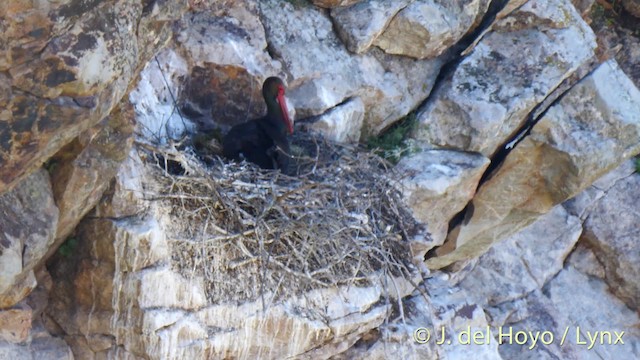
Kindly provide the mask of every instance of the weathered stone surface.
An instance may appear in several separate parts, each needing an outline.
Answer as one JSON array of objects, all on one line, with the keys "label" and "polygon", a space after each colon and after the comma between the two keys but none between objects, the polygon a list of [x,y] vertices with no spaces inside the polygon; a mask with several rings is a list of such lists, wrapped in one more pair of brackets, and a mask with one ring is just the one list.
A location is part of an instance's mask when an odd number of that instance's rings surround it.
[{"label": "weathered stone surface", "polygon": [[402,158],[396,167],[399,173],[404,175],[401,181],[403,195],[407,204],[412,208],[415,218],[427,225],[434,241],[422,251],[426,252],[433,246],[441,245],[445,238],[450,219],[463,209],[475,194],[478,183],[490,161],[482,155],[445,150],[427,150]]},{"label": "weathered stone surface", "polygon": [[[83,239],[92,239],[98,237],[103,238],[93,246],[91,255],[95,258],[115,264],[117,260],[120,270],[127,272],[135,272],[158,264],[169,256],[169,247],[165,235],[156,219],[150,217],[142,219],[132,217],[115,221],[111,220],[95,220],[85,221],[79,231],[79,236]],[[116,254],[113,249],[114,244],[121,246]]]},{"label": "weathered stone surface", "polygon": [[[186,8],[187,2],[162,2],[154,12],[145,12],[141,3],[122,0],[105,2],[91,1],[81,6],[76,2],[67,0],[45,4],[23,1],[2,4],[0,19],[3,23],[0,40],[6,50],[0,58],[0,70],[9,76],[0,77],[3,91],[0,100],[3,110],[0,117],[0,193],[6,191],[45,162],[48,158],[73,139],[103,119],[121,99],[142,63],[167,40],[168,19],[178,17]],[[147,22],[138,28],[142,18]],[[157,35],[164,32],[165,38]]]},{"label": "weathered stone surface", "polygon": [[[0,253],[0,304],[4,307],[12,306],[30,291],[35,285],[33,280],[29,281],[24,279],[34,279],[32,271],[36,265],[45,255],[54,240],[59,211],[54,202],[49,176],[45,170],[39,170],[28,177],[13,190],[0,196],[0,245],[2,249]],[[14,290],[14,286],[24,290]]]},{"label": "weathered stone surface", "polygon": [[364,0],[312,0],[312,1],[314,5],[326,8],[332,8],[342,6],[347,6],[358,3],[359,2]]},{"label": "weathered stone surface", "polygon": [[309,130],[314,133],[321,134],[326,138],[338,142],[343,142],[356,143],[360,140],[365,110],[364,105],[361,99],[356,97],[336,107],[321,115],[318,119],[308,126]]},{"label": "weathered stone surface", "polygon": [[497,22],[456,69],[453,74],[418,114],[421,125],[414,134],[415,138],[440,146],[478,152],[490,156],[522,126],[529,112],[579,67],[593,56],[596,45],[593,33],[568,0],[555,1],[541,0],[532,0]]},{"label": "weathered stone surface", "polygon": [[37,286],[29,295],[25,300],[26,304],[32,309],[33,317],[33,328],[35,329],[32,335],[33,338],[42,336],[48,334],[44,327],[43,314],[49,302],[49,293],[52,287],[52,279],[46,267],[38,267],[36,274]]},{"label": "weathered stone surface", "polygon": [[591,9],[592,7],[595,2],[595,0],[571,0],[572,3],[576,9],[581,15],[585,21],[589,22],[590,18]]},{"label": "weathered stone surface", "polygon": [[640,18],[640,0],[622,0],[621,2],[625,9],[631,14],[636,17]]},{"label": "weathered stone surface", "polygon": [[24,359],[73,359],[73,355],[68,345],[60,338],[52,337],[44,327],[39,315],[46,304],[47,298],[46,289],[49,284],[43,277],[46,271],[40,270],[38,279],[44,283],[39,285],[37,290],[30,294],[27,300],[11,309],[0,311],[0,359]]},{"label": "weathered stone surface", "polygon": [[[563,267],[563,260],[578,236],[580,224],[576,217],[567,214],[559,205],[551,213],[509,240],[495,245],[494,249],[481,257],[475,269],[466,274],[462,281],[455,284],[440,273],[435,273],[425,284],[429,292],[428,299],[417,295],[404,300],[404,318],[381,328],[379,336],[346,352],[344,358],[381,359],[400,353],[402,358],[428,358],[547,359],[568,358],[585,359],[614,358],[636,358],[640,342],[640,332],[633,324],[638,324],[638,315],[609,293],[603,281],[582,274],[574,268],[577,260],[583,269],[591,261],[597,262],[594,257],[572,254]],[[581,341],[587,341],[585,332],[606,331],[625,331],[624,344],[596,344],[593,350],[577,343],[576,332],[578,325],[581,330]],[[515,334],[520,331],[527,333],[528,341],[520,345],[503,337],[500,344],[500,334]],[[553,336],[552,344],[542,344],[539,335],[535,347],[529,333],[549,331]],[[428,328],[431,336],[427,344],[416,344],[414,331],[418,328]],[[471,334],[478,330],[478,344],[469,338],[470,344],[460,345],[460,336],[465,330]],[[509,300],[495,298],[493,295],[511,289],[521,289]],[[442,328],[449,343],[435,345],[434,341],[441,341]],[[484,276],[490,268],[506,276]],[[565,329],[569,330],[566,341],[559,345]],[[522,282],[532,285],[529,289],[523,289]],[[554,226],[557,231],[540,230]],[[541,257],[545,258],[539,265],[536,260]],[[544,268],[544,264],[550,265],[551,269]],[[524,279],[519,274],[527,274]],[[612,342],[616,339],[612,332]]]},{"label": "weathered stone surface", "polygon": [[113,183],[105,192],[102,201],[99,202],[95,209],[96,216],[108,218],[123,218],[145,213],[149,206],[148,202],[144,200],[146,190],[141,182],[145,173],[143,164],[140,158],[138,149],[133,148],[130,152],[126,160],[122,163]]},{"label": "weathered stone surface", "polygon": [[574,197],[566,201],[562,204],[568,212],[584,221],[589,216],[600,199],[619,181],[633,174],[636,170],[635,159],[632,158],[625,161],[615,169],[607,173],[596,181],[586,189]]},{"label": "weathered stone surface", "polygon": [[[261,87],[264,80],[249,73],[245,68],[235,65],[221,65],[208,63],[201,66],[195,66],[189,75],[190,80],[186,85],[183,95],[190,107],[213,119],[217,124],[231,126],[262,116],[266,113],[266,107],[262,99]],[[205,122],[200,128],[210,129]]]},{"label": "weathered stone surface", "polygon": [[[434,327],[434,338],[442,341],[442,332],[444,328],[446,342],[436,348],[442,358],[467,358],[476,357],[486,359],[499,359],[497,342],[487,341],[482,341],[480,346],[471,346],[460,340],[463,332],[473,333],[479,331],[483,334],[481,339],[488,339],[487,332],[488,320],[483,308],[469,300],[464,291],[449,291],[445,286],[431,296]],[[436,335],[435,331],[441,332]]]},{"label": "weathered stone surface", "polygon": [[75,357],[70,347],[63,339],[44,335],[43,336],[35,337],[31,343],[31,352],[33,355],[33,359],[48,359],[71,360],[78,359],[82,357]]},{"label": "weathered stone surface", "polygon": [[414,359],[436,359],[438,354],[438,347],[434,341],[419,343],[414,340],[414,333],[416,329],[421,328],[433,329],[432,305],[420,296],[411,296],[403,301],[405,319],[401,321],[395,321],[383,324],[377,329],[347,351],[335,357],[340,360],[355,359],[361,360],[368,359],[382,360],[391,358]]},{"label": "weathered stone surface", "polygon": [[[343,48],[326,13],[315,7],[293,5],[287,2],[263,1],[233,4],[221,14],[217,12],[201,12],[185,17],[176,36],[176,45],[158,55],[161,71],[154,61],[142,72],[140,83],[129,96],[143,125],[141,130],[148,139],[171,137],[177,139],[195,126],[200,130],[224,129],[233,125],[263,115],[264,107],[260,92],[260,83],[268,76],[278,75],[288,82],[288,97],[291,102],[290,110],[296,110],[299,118],[321,114],[351,98],[360,97],[365,107],[364,133],[378,133],[416,107],[429,93],[442,61],[417,61],[387,55],[375,48],[363,57],[354,56]],[[174,96],[180,105],[181,114],[174,109]],[[175,90],[173,94],[165,87],[165,81]]]},{"label": "weathered stone surface", "polygon": [[55,201],[60,211],[60,215],[56,233],[56,242],[51,246],[45,259],[51,256],[58,247],[68,237],[79,222],[98,202],[129,152],[133,141],[133,134],[134,122],[132,108],[126,100],[104,120],[83,134],[66,146],[50,160],[51,176]]},{"label": "weathered stone surface", "polygon": [[605,55],[616,59],[622,69],[634,82],[636,86],[640,88],[640,64],[637,60],[640,56],[640,38],[632,30],[619,25],[611,26],[611,18],[605,14],[593,15],[591,25],[596,33],[599,45]]},{"label": "weathered stone surface", "polygon": [[382,34],[374,40],[373,44],[381,48],[388,53],[408,56],[420,59],[436,57],[460,40],[476,23],[476,19],[483,16],[490,2],[485,0],[459,0],[451,1],[417,0],[409,4],[394,16],[392,20]]},{"label": "weathered stone surface", "polygon": [[161,269],[142,272],[138,279],[131,279],[138,284],[135,288],[139,287],[140,294],[129,294],[137,297],[141,308],[149,308],[164,307],[190,309],[192,310],[200,308],[206,305],[206,297],[204,291],[204,285],[202,280],[194,279],[185,279],[178,274],[167,270]]},{"label": "weathered stone surface", "polygon": [[579,242],[575,249],[572,252],[568,260],[575,269],[584,274],[590,276],[601,279],[605,279],[605,270],[601,263],[597,259],[591,250],[584,244],[587,242]]},{"label": "weathered stone surface", "polygon": [[[539,359],[569,358],[582,359],[636,358],[639,356],[640,332],[633,324],[637,324],[640,319],[637,313],[630,310],[619,300],[610,295],[604,282],[598,279],[588,277],[569,266],[549,282],[542,291],[537,291],[521,301],[503,304],[498,308],[489,309],[489,313],[495,315],[493,326],[502,326],[503,332],[512,330],[514,334],[519,331],[550,331],[553,336],[553,343],[546,345],[541,343],[539,339],[535,347],[530,336],[525,344],[520,345],[514,342],[509,343],[505,342],[498,348],[503,359],[520,359],[524,358]],[[622,339],[624,343],[613,344],[616,340],[615,332],[625,331]],[[599,331],[594,347],[589,348],[590,343],[587,332],[593,337]],[[600,344],[600,336],[601,332],[609,332],[610,338],[606,334]],[[566,339],[561,345],[561,340],[566,331]],[[497,316],[498,312],[507,316]],[[580,339],[576,332],[580,329]]]},{"label": "weathered stone surface", "polygon": [[7,341],[13,343],[21,343],[27,341],[30,334],[32,318],[32,309],[25,305],[20,307],[4,310],[0,310],[0,340]]},{"label": "weathered stone surface", "polygon": [[31,360],[33,359],[31,355],[27,346],[9,343],[7,342],[0,342],[0,357],[4,359],[21,360]]},{"label": "weathered stone surface", "polygon": [[242,67],[250,74],[267,76],[276,74],[281,64],[274,63],[265,51],[267,44],[264,28],[260,21],[255,1],[234,1],[221,13],[214,13],[206,11],[191,13],[180,21],[180,30],[176,33],[177,44],[190,66],[203,66],[207,64],[226,65],[234,65]]},{"label": "weathered stone surface", "polygon": [[153,219],[141,220],[131,218],[117,221],[98,219],[84,222],[78,234],[80,244],[71,257],[57,258],[54,266],[56,279],[52,294],[52,303],[47,313],[62,325],[77,356],[93,356],[112,347],[115,337],[120,344],[126,343],[131,351],[138,353],[157,346],[170,349],[192,335],[191,325],[178,324],[174,334],[179,341],[166,343],[155,337],[153,343],[145,343],[148,339],[140,334],[137,319],[142,319],[143,309],[165,306],[191,309],[201,307],[205,299],[201,284],[198,291],[198,283],[181,278],[168,270],[149,268],[160,261],[165,262],[169,256],[167,244],[157,222]]},{"label": "weathered stone surface", "polygon": [[[487,340],[487,328],[489,324],[482,307],[472,302],[465,291],[458,289],[452,289],[450,284],[435,278],[427,281],[430,294],[428,299],[421,295],[414,295],[406,299],[403,303],[403,318],[381,326],[379,337],[364,346],[356,347],[345,354],[343,359],[387,359],[392,358],[415,359],[455,359],[464,358],[501,359],[498,353],[498,343],[493,339]],[[470,338],[471,343],[464,343],[465,333],[472,334],[478,330],[482,335],[476,339],[481,345],[473,344],[473,338]]]},{"label": "weathered stone surface", "polygon": [[[165,49],[156,56],[157,61],[149,62],[139,75],[139,81],[129,94],[129,99],[135,110],[136,122],[141,123],[140,132],[143,137],[157,141],[166,141],[166,139],[178,139],[182,137],[186,130],[193,127],[190,121],[184,119],[175,107],[173,100],[177,94],[172,90],[178,88],[178,78],[187,76],[188,66],[183,58],[172,49]],[[165,85],[165,78],[169,85]],[[161,68],[157,66],[161,63]]]},{"label": "weathered stone surface", "polygon": [[598,178],[640,151],[640,92],[619,68],[613,59],[597,67],[593,73],[571,89],[557,104],[550,108],[544,116],[533,128],[529,136],[519,143],[487,182],[481,186],[472,203],[473,209],[468,214],[456,237],[447,240],[456,244],[456,250],[449,254],[428,260],[427,265],[432,268],[439,268],[460,260],[467,260],[485,252],[494,243],[512,234],[530,223],[556,205],[578,194]]},{"label": "weathered stone surface", "polygon": [[[222,15],[206,12],[200,12],[184,18],[181,24],[181,30],[176,34],[177,44],[176,49],[181,55],[184,69],[170,69],[172,63],[178,65],[175,60],[166,59],[161,63],[167,63],[165,73],[171,76],[171,81],[180,81],[181,72],[185,72],[189,80],[185,84],[184,92],[180,94],[181,100],[187,106],[205,116],[202,120],[205,129],[210,129],[213,123],[231,126],[263,115],[266,109],[262,99],[261,90],[262,81],[270,76],[279,76],[285,78],[280,64],[269,56],[264,28],[257,13],[255,2],[249,2],[237,2],[229,6]],[[169,101],[164,105],[172,105]],[[153,86],[158,90],[162,87]]]},{"label": "weathered stone surface", "polygon": [[589,214],[585,223],[585,232],[583,238],[596,256],[605,269],[605,280],[610,287],[611,291],[633,309],[638,309],[640,305],[640,244],[637,239],[640,234],[638,221],[640,212],[639,205],[637,200],[640,195],[640,174],[636,173],[616,182],[614,186],[610,188]]},{"label": "weathered stone surface", "polygon": [[[344,351],[365,333],[381,324],[388,314],[388,307],[375,305],[384,295],[384,288],[378,287],[360,288],[356,287],[334,289],[324,289],[310,292],[301,297],[294,297],[280,305],[272,307],[264,312],[259,302],[243,304],[239,310],[233,305],[216,305],[203,310],[198,314],[202,322],[218,330],[211,339],[211,350],[216,357],[233,356],[233,354],[250,354],[272,358],[280,358],[297,354],[305,354],[311,358],[324,357]],[[398,295],[405,296],[410,292],[409,284],[396,283],[400,286]]]},{"label": "weathered stone surface", "polygon": [[[26,297],[35,289],[38,284],[33,270],[25,271],[15,279],[11,287],[3,293],[0,299],[0,309],[10,307],[16,304]],[[4,267],[3,271],[20,271],[15,264],[17,264],[18,257],[8,259],[0,257],[4,261],[8,261],[3,265],[8,267]],[[10,254],[9,256],[13,256],[15,254]],[[11,269],[14,265],[15,268]]]},{"label": "weathered stone surface", "polygon": [[558,273],[563,268],[564,260],[571,251],[582,233],[582,227],[578,218],[567,213],[562,206],[558,205],[553,210],[541,217],[532,224],[493,247],[479,259],[473,270],[466,275],[460,286],[476,296],[483,306],[487,304],[493,306],[497,304],[522,298],[532,291],[542,288],[547,281]]},{"label": "weathered stone surface", "polygon": [[[441,308],[447,309],[452,304],[468,303],[468,311],[480,306],[486,314],[492,337],[497,340],[501,333],[548,331],[554,336],[552,344],[542,344],[539,337],[535,347],[529,335],[529,341],[522,345],[504,340],[498,347],[501,359],[542,358],[586,358],[637,357],[640,332],[634,325],[638,322],[638,314],[631,311],[609,291],[602,280],[576,272],[576,264],[592,273],[598,266],[598,262],[590,251],[584,248],[578,255],[574,251],[567,261],[563,261],[579,234],[580,223],[575,216],[569,215],[558,205],[553,211],[508,240],[495,245],[493,249],[482,256],[474,269],[465,275],[464,279],[455,286],[448,282],[443,283],[438,277],[427,281],[435,305],[439,297],[447,297]],[[625,331],[624,345],[598,344],[592,349],[577,344],[576,333],[577,325],[582,330],[581,341],[586,341],[586,330],[593,335],[595,331]],[[478,352],[486,347],[472,344],[467,346]],[[565,342],[560,346],[560,341],[565,330],[569,331]],[[513,293],[510,299],[493,295]],[[468,320],[458,314],[458,321],[463,323]]]},{"label": "weathered stone surface", "polygon": [[391,1],[379,0],[367,0],[348,7],[338,7],[331,10],[331,16],[336,27],[337,33],[350,51],[359,54],[364,52],[369,49],[373,42],[387,27],[393,18],[397,13],[411,2],[410,0]]},{"label": "weathered stone surface", "polygon": [[[365,134],[377,134],[397,120],[404,116],[424,100],[430,92],[442,62],[438,59],[418,61],[412,59],[388,55],[377,49],[373,49],[366,54],[359,56],[354,56],[346,50],[334,32],[332,24],[326,13],[316,8],[296,8],[285,1],[260,1],[262,21],[265,26],[270,53],[286,67],[289,80],[289,89],[288,96],[292,101],[299,117],[318,115],[352,97],[359,96],[365,104]],[[290,36],[294,28],[296,36]]]}]

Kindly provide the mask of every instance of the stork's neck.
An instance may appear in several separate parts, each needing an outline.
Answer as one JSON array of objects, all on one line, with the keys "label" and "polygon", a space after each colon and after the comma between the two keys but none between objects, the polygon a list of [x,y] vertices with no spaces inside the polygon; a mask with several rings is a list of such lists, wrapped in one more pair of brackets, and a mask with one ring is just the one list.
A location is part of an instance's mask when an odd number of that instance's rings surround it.
[{"label": "stork's neck", "polygon": [[277,129],[279,133],[288,134],[288,114],[284,114],[281,107],[275,98],[265,99],[267,107],[267,114],[266,116],[271,126]]}]

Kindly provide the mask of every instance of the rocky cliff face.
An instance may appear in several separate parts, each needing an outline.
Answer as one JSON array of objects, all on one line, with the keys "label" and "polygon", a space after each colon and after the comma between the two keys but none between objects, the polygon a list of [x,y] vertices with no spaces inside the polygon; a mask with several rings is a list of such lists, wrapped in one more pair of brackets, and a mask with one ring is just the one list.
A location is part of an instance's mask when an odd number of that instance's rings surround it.
[{"label": "rocky cliff face", "polygon": [[[640,42],[632,36],[621,38],[589,28],[591,1],[548,0],[266,1],[64,1],[49,2],[13,1],[0,5],[0,358],[287,358],[459,358],[640,358],[638,203],[640,180],[632,158],[640,152],[640,76],[632,61]],[[409,276],[372,270],[361,282],[311,288],[264,300],[269,291],[261,290],[262,298],[211,298],[212,275],[231,262],[215,256],[191,274],[176,270],[176,258],[186,235],[173,231],[180,221],[172,208],[154,198],[158,178],[144,144],[163,144],[175,150],[157,162],[182,160],[184,137],[197,132],[221,131],[263,113],[259,84],[273,74],[285,79],[297,127],[339,142],[355,143],[380,134],[409,114],[416,123],[409,135],[410,151],[395,166],[396,184],[413,216],[428,232],[402,233],[415,271]],[[261,288],[240,272],[235,283],[218,286],[238,293]],[[382,220],[347,211],[364,230]],[[193,221],[189,227],[216,232],[227,240],[240,236]],[[465,332],[479,340],[470,345],[460,341]],[[588,336],[598,331],[600,337],[591,349]],[[307,281],[323,270],[306,271]],[[224,207],[212,206],[214,214],[224,213]],[[452,343],[435,344],[444,335]],[[633,13],[635,1],[623,4]]]}]

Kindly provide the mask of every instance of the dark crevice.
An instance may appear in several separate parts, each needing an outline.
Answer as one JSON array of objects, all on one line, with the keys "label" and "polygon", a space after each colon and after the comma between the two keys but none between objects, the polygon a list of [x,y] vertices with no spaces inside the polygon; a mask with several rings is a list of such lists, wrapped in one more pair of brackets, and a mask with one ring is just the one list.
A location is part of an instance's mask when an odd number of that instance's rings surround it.
[{"label": "dark crevice", "polygon": [[311,115],[304,118],[294,120],[296,124],[310,124],[314,123],[319,120],[319,119],[325,115],[330,113],[336,109],[346,104],[355,98],[351,96],[344,98],[341,102],[340,102],[327,109],[321,113],[316,115]]},{"label": "dark crevice", "polygon": [[[474,43],[494,22],[497,15],[507,4],[510,0],[492,0],[489,5],[487,11],[477,27],[461,39],[444,54],[442,55],[445,59],[450,58],[440,70],[430,94],[418,107],[418,109],[424,108],[431,100],[443,85],[446,84],[446,79],[452,76],[465,57],[462,52]],[[473,207],[471,202],[470,202],[450,220],[447,233],[450,233],[454,227],[463,222],[466,216],[473,213]],[[437,256],[436,252],[439,247],[438,245],[427,252],[425,256],[425,260]]]},{"label": "dark crevice", "polygon": [[515,147],[519,143],[530,134],[532,128],[536,125],[539,120],[545,116],[549,109],[559,103],[570,90],[583,79],[593,73],[600,63],[596,61],[586,63],[586,67],[583,71],[577,70],[573,75],[577,76],[570,76],[566,79],[553,91],[530,111],[524,124],[515,132],[513,136],[503,143],[492,157],[491,162],[482,177],[478,186],[480,186],[490,179],[491,177],[504,161],[506,157]]},{"label": "dark crevice", "polygon": [[459,65],[466,57],[461,53],[470,46],[493,22],[497,14],[505,7],[509,0],[493,0],[489,5],[487,11],[477,27],[472,31],[463,37],[455,44],[438,57],[444,64],[440,69],[430,93],[425,100],[420,103],[415,109],[409,112],[409,114],[418,112],[426,106],[439,91],[440,88],[446,83],[446,79],[452,76]]},{"label": "dark crevice", "polygon": [[[471,46],[482,33],[489,28],[494,21],[498,13],[505,7],[509,0],[493,0],[488,7],[487,11],[480,23],[474,30],[463,37],[454,45],[447,50],[444,58],[450,58],[441,69],[435,81],[431,94],[435,94],[440,86],[446,82],[444,80],[453,75],[458,66],[465,58],[461,53],[470,46]],[[422,107],[430,101],[431,95],[419,106]]]},{"label": "dark crevice", "polygon": [[[545,116],[549,109],[558,104],[572,88],[583,79],[591,74],[597,67],[600,63],[594,60],[588,63],[582,71],[578,70],[571,76],[563,81],[560,85],[530,111],[523,125],[507,140],[501,145],[491,158],[490,164],[485,171],[477,187],[478,189],[491,178],[501,166],[508,155],[517,145],[529,135],[532,129],[537,123],[541,119]],[[461,224],[466,224],[473,214],[473,208],[471,200],[464,209],[453,217],[449,223],[448,234],[457,226]],[[427,258],[435,256],[435,248],[432,252],[427,254]]]},{"label": "dark crevice", "polygon": [[[480,180],[477,188],[479,188],[491,178],[501,166],[512,149],[530,134],[532,127],[546,114],[548,110],[559,102],[573,86],[589,75],[596,69],[600,62],[594,57],[562,82],[530,111],[521,127],[514,132],[498,149],[491,157],[491,161]],[[490,8],[481,24],[474,32],[463,39],[455,48],[460,50],[463,44],[467,46],[471,45],[476,37],[481,35],[493,22],[497,13],[506,5],[507,1],[503,0],[498,0],[491,3]],[[473,214],[473,204],[471,200],[463,209],[449,221],[448,234],[456,227],[467,222]],[[442,81],[453,73],[464,57],[460,56],[457,60],[451,61],[444,67],[437,79],[436,86],[440,85]],[[425,259],[437,256],[436,252],[439,247],[435,247],[426,254]]]}]

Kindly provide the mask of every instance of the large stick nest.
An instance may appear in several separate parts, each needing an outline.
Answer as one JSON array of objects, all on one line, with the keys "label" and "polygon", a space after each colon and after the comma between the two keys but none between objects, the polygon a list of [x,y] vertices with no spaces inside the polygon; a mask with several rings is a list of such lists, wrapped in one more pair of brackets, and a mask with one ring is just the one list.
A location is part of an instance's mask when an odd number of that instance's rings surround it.
[{"label": "large stick nest", "polygon": [[172,266],[187,277],[199,276],[205,279],[207,295],[212,303],[253,300],[266,297],[273,301],[283,296],[336,285],[365,286],[373,284],[380,276],[412,277],[415,271],[410,260],[409,238],[422,231],[404,205],[395,183],[398,179],[384,160],[375,155],[357,148],[334,144],[299,134],[294,141],[296,152],[308,154],[295,157],[296,176],[287,176],[278,171],[261,170],[252,164],[227,163],[216,156],[203,157],[188,150],[177,151],[168,147],[146,147],[147,165],[157,183],[152,200],[160,202],[160,207],[170,219],[166,229],[172,241]]}]

